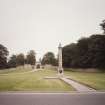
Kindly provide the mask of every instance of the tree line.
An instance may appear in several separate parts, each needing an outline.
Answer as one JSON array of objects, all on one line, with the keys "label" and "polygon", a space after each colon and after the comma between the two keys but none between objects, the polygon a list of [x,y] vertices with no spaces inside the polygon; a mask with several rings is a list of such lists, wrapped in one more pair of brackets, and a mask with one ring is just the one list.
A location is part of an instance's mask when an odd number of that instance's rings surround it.
[{"label": "tree line", "polygon": [[85,38],[85,37],[78,40],[77,43],[73,43],[65,46],[63,48],[63,66],[65,67],[80,68],[105,68],[105,20],[99,25],[101,26],[103,30],[103,34],[96,34],[89,36],[91,37]]},{"label": "tree line", "polygon": [[98,35],[93,35],[88,38],[81,38],[80,41],[79,39],[77,43],[73,43],[63,47],[63,63],[64,67],[69,67],[84,68],[105,68],[105,35],[100,35],[96,34]]},{"label": "tree line", "polygon": [[0,69],[11,68],[19,66],[24,66],[26,64],[30,64],[32,67],[33,68],[36,62],[35,51],[34,50],[30,50],[27,54],[26,56],[22,53],[15,55],[14,53],[8,60],[7,58],[9,54],[9,52],[6,47],[1,44],[0,45]]},{"label": "tree line", "polygon": [[8,63],[8,67],[9,67],[12,68],[10,67],[24,66],[26,64],[30,64],[32,67],[33,69],[36,62],[35,51],[34,50],[30,50],[27,54],[26,56],[22,53],[21,53],[17,55],[12,55],[9,59]]},{"label": "tree line", "polygon": [[[22,53],[16,55],[14,54],[10,57],[8,59],[9,52],[7,48],[1,44],[0,45],[0,69],[10,68],[14,68],[20,66],[24,66],[26,64],[30,64],[32,67],[33,69],[36,63],[36,59],[35,52],[34,50],[30,50],[27,54],[26,56]],[[57,59],[54,54],[53,52],[48,52],[43,56],[42,60],[40,59],[41,64],[44,65],[49,64],[53,66],[57,66],[58,61],[57,60]]]}]

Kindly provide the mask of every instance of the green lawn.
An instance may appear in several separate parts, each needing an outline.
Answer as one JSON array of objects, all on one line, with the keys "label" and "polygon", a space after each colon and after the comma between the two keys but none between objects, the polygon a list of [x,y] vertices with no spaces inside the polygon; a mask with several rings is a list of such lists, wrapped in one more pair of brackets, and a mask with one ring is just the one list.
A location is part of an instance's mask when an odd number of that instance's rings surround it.
[{"label": "green lawn", "polygon": [[22,73],[32,70],[31,68],[17,67],[19,68],[14,68],[10,69],[0,70],[0,75],[3,74],[8,74],[11,73],[9,74],[14,73]]},{"label": "green lawn", "polygon": [[75,72],[68,70],[70,71],[65,71],[65,74],[69,76],[73,79],[87,85],[94,88],[98,90],[105,90],[105,71],[104,73],[100,72],[101,73],[96,72],[98,73],[94,73],[80,72]]},{"label": "green lawn", "polygon": [[33,70],[31,69],[27,69],[23,68],[25,69],[21,68],[22,69],[16,68],[18,69],[1,70],[0,71],[0,91],[44,91],[42,92],[46,91],[44,92],[49,91],[53,92],[57,91],[55,92],[66,91],[73,91],[74,89],[70,86],[62,81],[58,79],[44,79],[45,76],[54,76],[56,75],[56,71],[54,70],[43,70],[35,72],[24,73],[26,70],[26,72],[29,71]]}]

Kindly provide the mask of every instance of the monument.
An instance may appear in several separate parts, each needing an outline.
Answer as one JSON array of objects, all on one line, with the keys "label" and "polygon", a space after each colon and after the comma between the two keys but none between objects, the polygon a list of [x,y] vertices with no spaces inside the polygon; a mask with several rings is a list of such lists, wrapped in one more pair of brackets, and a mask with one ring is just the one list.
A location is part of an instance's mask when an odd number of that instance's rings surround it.
[{"label": "monument", "polygon": [[61,42],[58,47],[58,75],[63,75],[63,71],[62,62],[62,49]]},{"label": "monument", "polygon": [[50,76],[46,77],[44,78],[46,79],[58,79],[62,77],[63,76],[64,77],[63,73],[62,60],[62,49],[61,42],[58,47],[58,71],[57,76],[53,77],[48,77]]}]

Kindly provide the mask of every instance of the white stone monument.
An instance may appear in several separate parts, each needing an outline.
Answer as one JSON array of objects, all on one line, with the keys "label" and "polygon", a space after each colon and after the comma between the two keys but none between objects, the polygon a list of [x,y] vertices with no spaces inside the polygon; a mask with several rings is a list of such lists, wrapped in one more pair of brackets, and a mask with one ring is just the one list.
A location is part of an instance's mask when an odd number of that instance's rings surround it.
[{"label": "white stone monument", "polygon": [[62,47],[60,42],[58,49],[58,75],[63,75],[63,71],[62,62]]}]

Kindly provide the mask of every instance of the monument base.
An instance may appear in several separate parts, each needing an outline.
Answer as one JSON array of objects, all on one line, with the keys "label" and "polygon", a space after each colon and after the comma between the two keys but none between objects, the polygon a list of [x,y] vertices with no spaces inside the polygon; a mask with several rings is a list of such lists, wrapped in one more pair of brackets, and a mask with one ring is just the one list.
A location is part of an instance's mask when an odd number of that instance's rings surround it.
[{"label": "monument base", "polygon": [[58,76],[63,76],[63,68],[58,68]]}]

